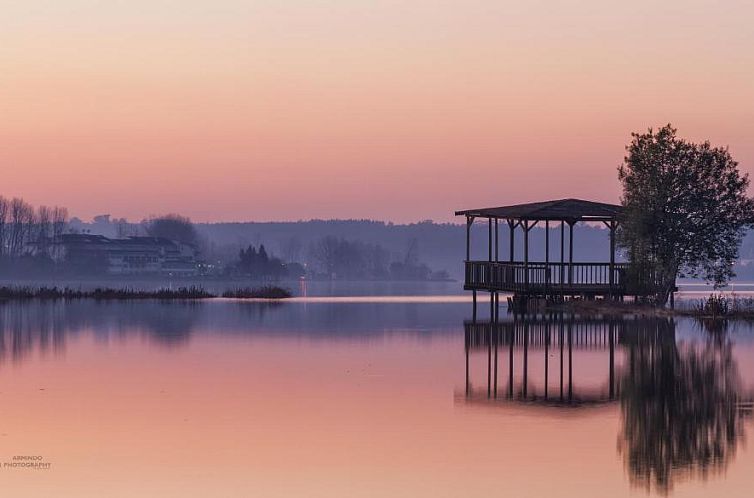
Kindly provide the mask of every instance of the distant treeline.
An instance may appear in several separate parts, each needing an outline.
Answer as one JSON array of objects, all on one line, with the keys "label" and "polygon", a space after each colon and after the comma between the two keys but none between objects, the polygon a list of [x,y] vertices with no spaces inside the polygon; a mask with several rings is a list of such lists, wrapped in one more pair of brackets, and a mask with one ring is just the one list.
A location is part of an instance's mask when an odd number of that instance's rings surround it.
[{"label": "distant treeline", "polygon": [[[353,275],[366,274],[379,278],[405,278],[420,279],[430,268],[430,275],[445,271],[452,278],[463,278],[463,261],[465,257],[465,224],[424,222],[408,224],[397,224],[366,220],[313,220],[300,222],[240,223],[226,223],[196,224],[197,230],[208,243],[210,252],[220,260],[234,257],[240,247],[263,244],[284,261],[300,261],[321,274]],[[598,226],[577,225],[574,230],[574,261],[609,260],[609,240],[607,231]],[[472,228],[472,259],[484,259],[488,258],[487,225],[479,220]],[[544,258],[545,230],[540,226],[530,231],[530,258],[535,259]],[[499,227],[498,258],[509,259],[509,234],[507,225],[503,224]],[[559,258],[559,226],[552,225],[550,229],[550,256],[553,261]],[[517,259],[521,259],[523,252],[523,237],[518,229],[514,239]],[[343,263],[334,269],[336,251],[340,254]],[[353,252],[360,253],[360,257],[350,257]],[[335,241],[341,241],[339,250]]]},{"label": "distant treeline", "polygon": [[329,235],[311,243],[309,247],[309,259],[314,267],[314,271],[331,278],[366,279],[419,280],[436,279],[448,279],[448,274],[444,271],[432,272],[429,266],[419,260],[416,241],[412,241],[403,256],[395,260],[388,251],[379,243],[368,243],[358,240],[349,240]]},{"label": "distant treeline", "polygon": [[[389,237],[383,242],[377,239],[382,231],[362,230],[371,227],[376,228],[386,225],[376,222],[313,222],[266,224],[260,226],[284,226],[287,231],[248,235],[244,229],[248,224],[229,224],[231,232],[214,231],[216,224],[194,224],[196,245],[200,250],[201,258],[209,263],[218,275],[264,279],[297,278],[305,275],[313,278],[340,279],[390,279],[409,280],[448,279],[449,274],[445,266],[430,264],[427,260],[427,254],[441,254],[457,244],[423,244],[418,237],[403,237],[399,240]],[[164,230],[156,234],[154,221],[147,220],[137,223],[129,223],[122,219],[111,219],[108,215],[96,216],[93,222],[85,223],[75,218],[71,220],[71,231],[77,233],[98,234],[118,238],[126,235],[145,234],[166,236]],[[433,231],[437,224],[421,224]],[[340,230],[343,223],[355,230]],[[446,261],[460,262],[446,255]],[[370,233],[369,240],[359,238]],[[240,229],[234,234],[233,228]]]},{"label": "distant treeline", "polygon": [[[242,248],[239,253],[238,261],[233,265],[229,265],[228,269],[230,273],[243,276],[252,277],[259,279],[279,279],[288,276],[288,269],[281,259],[269,256],[263,243],[259,248],[249,245],[246,249]],[[297,277],[301,275],[289,275]]]},{"label": "distant treeline", "polygon": [[[264,245],[268,256],[279,258],[284,264],[297,263],[320,276],[333,275],[337,278],[400,278],[423,279],[424,275],[442,278],[443,270],[452,278],[459,279],[463,277],[463,261],[465,257],[465,224],[423,222],[407,224],[397,224],[368,220],[313,220],[309,221],[287,222],[194,223],[201,244],[203,255],[208,261],[219,262],[222,266],[238,264],[240,250]],[[609,257],[609,234],[603,227],[577,224],[574,229],[574,261],[607,261]],[[143,230],[144,222],[132,224],[103,215],[88,224],[74,218],[70,225],[75,230],[114,236],[122,233],[133,233]],[[472,259],[486,259],[488,255],[487,223],[479,219],[472,227]],[[541,224],[530,231],[530,256],[532,260],[544,259],[545,231]],[[501,260],[509,259],[509,233],[507,225],[500,224],[498,256]],[[550,259],[559,260],[560,228],[554,224],[550,226]],[[516,258],[521,260],[523,252],[523,238],[519,228],[514,237]]]},{"label": "distant treeline", "polygon": [[447,279],[448,275],[445,271],[433,272],[428,265],[420,262],[414,246],[410,247],[404,256],[399,260],[392,259],[391,254],[379,244],[369,244],[356,240],[349,240],[332,236],[325,236],[310,244],[304,257],[305,263],[297,261],[285,261],[278,257],[269,255],[263,243],[258,248],[253,245],[241,249],[237,261],[233,264],[227,266],[227,273],[231,275],[273,280],[284,278],[298,278],[303,276],[326,279],[378,280],[382,279],[405,280]]},{"label": "distant treeline", "polygon": [[[228,268],[238,264],[240,250],[264,245],[268,257],[277,259],[288,268],[296,268],[295,275],[302,269],[323,276],[334,273],[337,278],[357,278],[361,275],[367,275],[371,278],[391,278],[412,273],[417,267],[400,268],[410,251],[416,256],[413,262],[431,269],[431,273],[447,271],[450,277],[458,279],[463,277],[463,260],[465,256],[465,224],[424,222],[407,224],[397,224],[366,220],[312,220],[295,222],[195,223],[196,237],[204,259]],[[577,224],[574,229],[574,261],[607,261],[609,252],[609,235],[603,227]],[[132,223],[104,215],[87,224],[74,217],[70,224],[72,231],[101,234],[112,237],[149,232],[149,221]],[[472,229],[472,259],[484,259],[488,258],[487,223],[479,219]],[[541,224],[530,231],[530,256],[532,260],[544,259],[545,231]],[[553,223],[550,227],[550,259],[556,262],[560,257],[560,226]],[[509,229],[502,223],[499,227],[498,257],[502,260],[509,259]],[[754,233],[750,233],[744,239],[740,253],[743,264],[754,259]],[[754,265],[740,266],[736,270],[740,279],[754,279]],[[521,232],[517,229],[514,241],[517,260],[523,256],[523,238]],[[343,258],[342,263],[336,263],[332,256],[337,252]],[[291,265],[297,262],[301,267]]]}]

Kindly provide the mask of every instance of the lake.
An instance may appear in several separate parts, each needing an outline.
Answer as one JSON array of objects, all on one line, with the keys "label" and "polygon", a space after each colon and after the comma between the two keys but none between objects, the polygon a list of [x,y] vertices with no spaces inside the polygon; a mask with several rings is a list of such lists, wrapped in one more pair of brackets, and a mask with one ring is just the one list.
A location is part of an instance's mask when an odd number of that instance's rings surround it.
[{"label": "lake", "polygon": [[303,298],[277,304],[223,300],[192,302],[96,302],[0,303],[0,485],[4,496],[174,496],[178,497],[383,496],[579,496],[751,496],[754,453],[751,448],[754,383],[754,328],[743,324],[713,325],[686,319],[631,318],[621,320],[572,316],[513,317],[501,310],[499,323],[490,324],[484,311],[474,323],[468,297],[434,295],[409,297]]}]

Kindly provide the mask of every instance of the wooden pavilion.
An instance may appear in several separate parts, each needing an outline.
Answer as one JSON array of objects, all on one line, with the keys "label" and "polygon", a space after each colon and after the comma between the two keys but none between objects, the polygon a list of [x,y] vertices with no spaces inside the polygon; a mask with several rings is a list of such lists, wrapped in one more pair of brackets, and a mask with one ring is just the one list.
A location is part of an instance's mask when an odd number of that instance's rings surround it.
[{"label": "wooden pavilion", "polygon": [[[615,235],[622,206],[577,199],[562,199],[542,202],[458,211],[456,216],[466,216],[466,235],[465,290],[473,290],[476,299],[476,291],[489,291],[496,298],[498,292],[514,293],[514,297],[537,297],[549,299],[578,296],[589,298],[600,296],[611,299],[622,298],[627,292],[626,264],[615,262]],[[609,231],[609,254],[605,262],[574,262],[573,227],[578,222],[604,223]],[[471,226],[479,218],[488,220],[488,260],[471,260]],[[529,232],[540,223],[545,227],[545,261],[531,261],[529,255]],[[559,241],[560,249],[559,260],[550,261],[550,233],[551,223],[559,223],[560,233]],[[507,260],[501,260],[499,248],[499,230],[500,220],[506,223],[509,230],[509,248]],[[515,252],[515,237],[517,228],[521,229],[523,240],[523,254],[517,258]],[[568,250],[566,254],[566,238],[568,242]]]}]

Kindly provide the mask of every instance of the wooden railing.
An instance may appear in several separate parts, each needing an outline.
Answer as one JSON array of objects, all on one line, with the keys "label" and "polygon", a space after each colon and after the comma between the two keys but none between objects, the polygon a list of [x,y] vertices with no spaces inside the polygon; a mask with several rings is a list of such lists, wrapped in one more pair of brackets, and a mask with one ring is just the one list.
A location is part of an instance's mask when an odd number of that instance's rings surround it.
[{"label": "wooden railing", "polygon": [[554,319],[542,319],[527,317],[526,320],[493,322],[487,321],[464,321],[466,348],[485,348],[491,344],[508,345],[512,342],[517,346],[526,346],[537,349],[548,344],[555,347],[568,340],[574,347],[585,349],[607,349],[610,344],[610,334],[614,332],[613,341],[618,342],[618,334],[633,323],[623,324],[618,320],[611,322],[606,319],[592,320],[580,318],[566,317],[562,320]]},{"label": "wooden railing", "polygon": [[465,285],[467,289],[491,290],[530,293],[535,292],[556,292],[560,291],[571,292],[609,291],[620,292],[625,286],[627,265],[623,263],[614,263],[611,271],[611,263],[593,263],[575,262],[571,264],[556,262],[547,263],[539,262],[508,262],[466,261],[465,266]]}]

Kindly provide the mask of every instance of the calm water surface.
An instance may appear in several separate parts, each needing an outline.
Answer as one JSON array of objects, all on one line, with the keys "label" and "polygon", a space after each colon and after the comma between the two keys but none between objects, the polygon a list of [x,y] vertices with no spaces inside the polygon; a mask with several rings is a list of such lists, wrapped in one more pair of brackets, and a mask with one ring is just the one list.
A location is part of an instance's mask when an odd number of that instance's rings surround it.
[{"label": "calm water surface", "polygon": [[[518,321],[503,313],[499,325],[471,321],[471,304],[452,298],[302,300],[273,305],[255,302],[221,301],[185,303],[1,303],[0,310],[0,484],[3,496],[330,496],[729,496],[752,496],[754,482],[751,401],[754,390],[754,330],[748,326],[709,327],[691,320],[643,319],[615,320],[575,317],[532,317]],[[7,466],[18,456],[39,456],[49,469]]]}]

